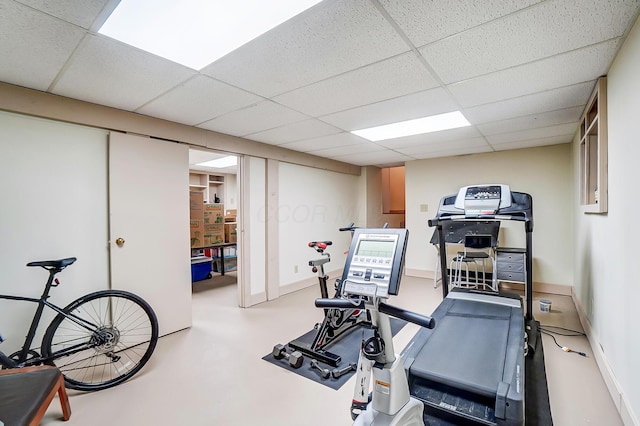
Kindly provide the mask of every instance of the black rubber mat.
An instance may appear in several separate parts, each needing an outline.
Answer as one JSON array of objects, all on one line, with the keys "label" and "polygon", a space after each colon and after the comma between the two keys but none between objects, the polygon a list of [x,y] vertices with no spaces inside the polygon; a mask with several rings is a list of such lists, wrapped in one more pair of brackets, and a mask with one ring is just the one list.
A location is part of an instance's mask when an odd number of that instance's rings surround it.
[{"label": "black rubber mat", "polygon": [[[342,358],[338,368],[342,368],[350,363],[357,363],[359,355],[359,351],[362,340],[371,337],[373,334],[372,330],[361,327],[354,327],[341,338],[332,344],[327,348],[330,352],[334,353]],[[275,359],[271,352],[262,358],[262,359],[287,370],[336,390],[346,383],[355,372],[354,370],[336,379],[331,376],[327,379],[323,379],[320,372],[316,369],[311,368],[311,358],[305,354],[303,365],[297,369],[292,368],[286,359]],[[391,329],[394,336],[403,328],[406,322],[391,317]],[[315,334],[315,330],[311,330],[297,339],[311,342]],[[320,362],[320,367],[332,371],[333,367],[327,364]],[[397,349],[395,353],[400,353]]]},{"label": "black rubber mat", "polygon": [[525,387],[525,416],[527,426],[552,426],[553,424],[548,393],[548,385],[546,377],[544,358],[544,352],[542,344],[542,337],[540,334],[538,321],[533,321],[527,324],[532,328],[531,333],[537,333],[534,353],[529,355],[525,363],[526,376]]}]

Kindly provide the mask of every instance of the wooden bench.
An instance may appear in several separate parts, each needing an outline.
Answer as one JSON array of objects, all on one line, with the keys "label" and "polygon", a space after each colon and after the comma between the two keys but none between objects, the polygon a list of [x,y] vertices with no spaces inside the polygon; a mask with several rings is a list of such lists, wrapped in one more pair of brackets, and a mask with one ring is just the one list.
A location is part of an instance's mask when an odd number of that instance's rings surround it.
[{"label": "wooden bench", "polygon": [[50,366],[35,366],[21,368],[0,370],[0,421],[6,426],[20,426],[24,425],[35,426],[39,425],[56,393],[59,397],[65,422],[70,418],[71,411],[64,383],[64,377],[56,367]]}]

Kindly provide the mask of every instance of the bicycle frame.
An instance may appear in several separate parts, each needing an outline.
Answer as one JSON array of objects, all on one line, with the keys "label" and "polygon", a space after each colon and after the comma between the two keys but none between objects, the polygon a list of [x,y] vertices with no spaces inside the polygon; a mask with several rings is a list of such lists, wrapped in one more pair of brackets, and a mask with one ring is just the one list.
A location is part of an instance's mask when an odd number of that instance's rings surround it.
[{"label": "bicycle frame", "polygon": [[48,307],[58,313],[63,315],[82,327],[90,331],[96,331],[98,326],[87,321],[72,314],[65,313],[63,309],[48,301],[49,295],[51,288],[57,286],[58,282],[54,277],[60,271],[54,268],[48,269],[49,277],[43,293],[39,299],[30,297],[7,295],[0,294],[0,299],[37,303],[38,305],[30,326],[29,330],[19,354],[17,361],[13,360],[17,364],[16,367],[20,367],[40,364],[49,362],[55,359],[73,354],[98,345],[86,343],[71,346],[55,353],[47,357],[39,356],[27,359],[31,347],[45,308]]}]

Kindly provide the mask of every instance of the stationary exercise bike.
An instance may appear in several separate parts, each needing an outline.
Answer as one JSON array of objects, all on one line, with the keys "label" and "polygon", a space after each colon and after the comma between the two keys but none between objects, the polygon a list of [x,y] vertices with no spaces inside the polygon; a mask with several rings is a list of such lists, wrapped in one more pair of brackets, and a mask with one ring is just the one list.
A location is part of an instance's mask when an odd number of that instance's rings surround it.
[{"label": "stationary exercise bike", "polygon": [[[322,322],[315,325],[316,332],[312,342],[300,338],[289,342],[289,347],[336,368],[342,360],[340,356],[327,350],[330,345],[354,327],[358,326],[371,327],[371,322],[366,310],[353,308],[347,309],[339,309],[327,308]],[[309,261],[309,265],[318,276],[321,298],[329,298],[327,283],[329,277],[325,274],[324,265],[330,262],[330,254],[324,250],[333,243],[330,241],[314,241],[307,244],[322,256],[318,259]],[[339,281],[336,281],[334,298],[341,298],[341,286]],[[340,229],[351,231],[355,230],[352,223],[349,227]]]},{"label": "stationary exercise bike", "polygon": [[404,264],[404,258],[408,236],[408,229],[355,229],[342,278],[341,298],[327,298],[317,299],[315,303],[316,307],[328,309],[365,309],[371,317],[374,335],[362,343],[359,364],[357,369],[355,394],[362,393],[362,389],[368,389],[371,373],[373,377],[373,390],[371,402],[362,404],[360,408],[367,407],[356,417],[354,425],[394,425],[399,426],[424,425],[423,414],[424,406],[422,402],[410,396],[408,383],[401,358],[394,353],[389,315],[432,329],[436,323],[432,318],[386,304],[389,295],[397,295]]}]

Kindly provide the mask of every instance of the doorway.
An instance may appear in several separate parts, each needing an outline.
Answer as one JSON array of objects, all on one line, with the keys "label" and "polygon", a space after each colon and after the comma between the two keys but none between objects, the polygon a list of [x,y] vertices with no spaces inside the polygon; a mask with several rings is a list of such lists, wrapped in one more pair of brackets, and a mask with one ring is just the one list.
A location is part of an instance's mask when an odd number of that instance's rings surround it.
[{"label": "doorway", "polygon": [[231,286],[238,286],[239,251],[237,246],[239,229],[238,224],[239,197],[238,166],[239,159],[237,155],[203,149],[189,148],[190,231],[192,282],[192,293],[202,293],[217,288]]}]

